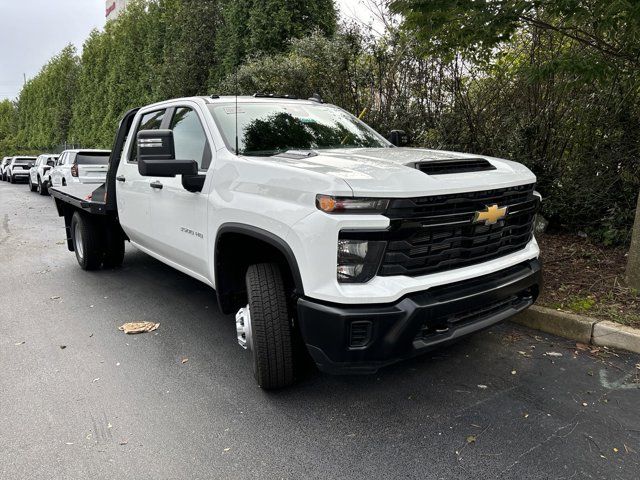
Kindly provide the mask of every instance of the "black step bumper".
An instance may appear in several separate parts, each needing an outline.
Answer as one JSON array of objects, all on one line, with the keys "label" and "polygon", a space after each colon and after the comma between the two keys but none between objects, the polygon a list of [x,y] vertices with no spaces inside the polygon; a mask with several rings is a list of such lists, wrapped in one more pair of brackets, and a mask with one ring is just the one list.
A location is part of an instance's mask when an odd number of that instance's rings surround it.
[{"label": "black step bumper", "polygon": [[330,373],[373,373],[382,367],[420,354],[495,324],[512,316],[532,305],[538,296],[541,285],[541,262],[536,259],[488,275],[411,294],[392,304],[368,305],[345,305],[327,304],[305,298],[298,299],[298,323],[304,341],[311,356],[320,370]]}]

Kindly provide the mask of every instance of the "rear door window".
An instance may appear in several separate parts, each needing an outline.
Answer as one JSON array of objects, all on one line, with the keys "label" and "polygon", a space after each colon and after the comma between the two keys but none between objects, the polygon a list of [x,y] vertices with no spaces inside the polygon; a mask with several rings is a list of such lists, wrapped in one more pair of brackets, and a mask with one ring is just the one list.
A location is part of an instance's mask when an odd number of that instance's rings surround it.
[{"label": "rear door window", "polygon": [[131,149],[129,155],[129,162],[137,162],[137,143],[136,141],[138,132],[142,130],[156,130],[160,129],[167,109],[160,110],[143,114],[132,141],[131,144]]}]

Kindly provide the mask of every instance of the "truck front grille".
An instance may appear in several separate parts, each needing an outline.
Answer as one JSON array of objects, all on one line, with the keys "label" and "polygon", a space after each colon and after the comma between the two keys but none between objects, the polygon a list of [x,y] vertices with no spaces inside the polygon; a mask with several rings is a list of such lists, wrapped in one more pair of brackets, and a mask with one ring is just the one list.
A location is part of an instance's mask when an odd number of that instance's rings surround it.
[{"label": "truck front grille", "polygon": [[[539,203],[538,197],[534,195],[534,184],[499,189],[455,194],[392,200],[386,215],[392,220],[388,236],[389,241],[378,274],[382,276],[402,275],[417,276],[450,270],[484,262],[524,249],[533,236],[534,219]],[[506,217],[492,225],[474,222],[476,213],[483,211],[493,205],[507,208]]]}]

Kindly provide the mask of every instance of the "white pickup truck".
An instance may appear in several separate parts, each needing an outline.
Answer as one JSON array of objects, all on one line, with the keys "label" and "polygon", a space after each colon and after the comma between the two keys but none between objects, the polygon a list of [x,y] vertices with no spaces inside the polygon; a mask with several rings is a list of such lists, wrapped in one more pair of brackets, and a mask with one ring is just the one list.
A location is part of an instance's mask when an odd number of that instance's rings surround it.
[{"label": "white pickup truck", "polygon": [[366,373],[451,342],[512,316],[530,306],[538,296],[542,270],[533,226],[541,198],[534,190],[536,178],[527,168],[515,162],[482,156],[403,147],[407,135],[394,130],[389,141],[349,113],[315,98],[307,100],[258,95],[250,97],[197,97],[172,100],[129,111],[122,120],[111,154],[106,183],[98,188],[80,184],[52,188],[59,215],[65,218],[68,246],[84,270],[118,266],[123,262],[125,240],[152,256],[214,288],[223,313],[236,313],[237,341],[252,353],[255,379],[262,388],[284,387],[293,383],[301,357],[308,354],[322,371],[337,373]]}]

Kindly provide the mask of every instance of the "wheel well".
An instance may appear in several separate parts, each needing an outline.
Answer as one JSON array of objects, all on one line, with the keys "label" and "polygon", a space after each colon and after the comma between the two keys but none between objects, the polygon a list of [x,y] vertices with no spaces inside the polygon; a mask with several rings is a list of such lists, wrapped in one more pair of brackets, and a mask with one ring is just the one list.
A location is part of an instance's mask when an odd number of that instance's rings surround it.
[{"label": "wheel well", "polygon": [[221,232],[217,237],[215,251],[215,276],[216,290],[221,310],[225,313],[233,313],[238,308],[246,304],[247,300],[245,280],[246,273],[249,266],[258,263],[275,263],[280,266],[286,290],[290,295],[303,294],[299,271],[295,258],[287,245],[277,237],[265,231],[254,229],[249,232],[238,231],[234,227],[225,232]]}]

